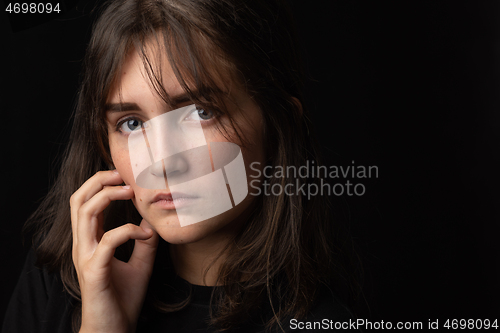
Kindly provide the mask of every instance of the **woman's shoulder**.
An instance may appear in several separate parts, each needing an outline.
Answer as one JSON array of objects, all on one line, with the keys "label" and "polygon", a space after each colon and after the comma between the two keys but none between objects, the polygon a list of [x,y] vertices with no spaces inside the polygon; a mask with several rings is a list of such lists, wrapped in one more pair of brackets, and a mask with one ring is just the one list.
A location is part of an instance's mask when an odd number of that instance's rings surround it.
[{"label": "woman's shoulder", "polygon": [[341,320],[345,320],[354,319],[354,315],[350,309],[329,289],[323,288],[320,293],[315,304],[309,313],[308,317],[313,318],[317,318],[321,316],[328,316],[332,319]]},{"label": "woman's shoulder", "polygon": [[36,254],[34,249],[30,249],[27,256],[19,279],[11,297],[2,328],[2,332],[67,332],[69,328],[72,309],[72,301],[70,296],[66,293],[58,272],[50,272],[45,268],[36,265]]},{"label": "woman's shoulder", "polygon": [[290,319],[289,322],[285,323],[290,332],[322,332],[326,330],[341,330],[348,329],[352,330],[352,323],[356,321],[356,317],[353,313],[330,289],[325,287],[321,289],[315,303],[305,318],[298,319],[294,318]]},{"label": "woman's shoulder", "polygon": [[43,293],[45,297],[49,297],[52,291],[62,292],[64,289],[59,270],[50,270],[46,267],[38,262],[38,254],[33,246],[28,252],[16,287],[17,289],[24,288],[28,288],[33,293]]}]

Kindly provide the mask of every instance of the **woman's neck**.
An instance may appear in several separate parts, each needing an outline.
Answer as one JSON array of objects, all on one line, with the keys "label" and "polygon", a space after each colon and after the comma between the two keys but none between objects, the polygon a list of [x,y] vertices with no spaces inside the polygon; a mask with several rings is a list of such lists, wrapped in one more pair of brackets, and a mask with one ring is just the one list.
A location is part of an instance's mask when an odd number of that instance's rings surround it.
[{"label": "woman's neck", "polygon": [[[222,256],[212,263],[218,253],[219,249],[208,248],[195,243],[191,243],[187,244],[169,244],[171,258],[177,275],[192,284],[197,285],[201,285],[212,286],[216,285],[217,278],[219,269],[224,256]],[[204,281],[204,272],[209,266],[209,268]]]},{"label": "woman's neck", "polygon": [[[218,259],[217,257],[224,249],[227,244],[232,241],[238,229],[237,222],[232,225],[224,227],[211,235],[193,243],[177,244],[169,244],[169,250],[171,259],[177,275],[192,284],[199,285],[214,286],[218,284],[217,280],[220,267],[227,256],[227,253],[223,253]],[[204,280],[204,273],[208,269],[207,273]]]},{"label": "woman's neck", "polygon": [[[210,286],[220,285],[222,283],[217,281],[221,265],[226,260],[228,252],[224,250],[227,245],[234,240],[237,235],[252,216],[252,212],[255,207],[255,202],[235,219],[218,230],[198,241],[190,243],[178,244],[169,243],[169,252],[175,271],[177,275],[190,283],[195,285]],[[204,274],[208,268],[207,275]],[[220,253],[221,255],[217,258]]]}]

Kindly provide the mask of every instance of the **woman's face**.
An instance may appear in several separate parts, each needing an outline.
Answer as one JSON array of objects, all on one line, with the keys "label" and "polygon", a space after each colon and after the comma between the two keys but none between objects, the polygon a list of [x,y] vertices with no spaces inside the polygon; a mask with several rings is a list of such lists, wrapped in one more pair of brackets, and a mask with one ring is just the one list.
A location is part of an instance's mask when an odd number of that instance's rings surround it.
[{"label": "woman's face", "polygon": [[[174,201],[175,184],[166,176],[170,173],[179,178],[200,168],[197,158],[202,157],[186,158],[177,156],[176,163],[166,159],[149,167],[146,171],[149,181],[159,185],[146,186],[133,168],[137,166],[135,154],[128,142],[135,137],[141,138],[148,126],[159,124],[158,119],[166,119],[178,112],[167,113],[194,104],[186,96],[166,59],[162,64],[162,82],[166,93],[176,101],[176,105],[167,105],[153,89],[144,69],[142,61],[137,52],[131,51],[128,56],[120,73],[108,96],[107,103],[108,109],[106,113],[110,151],[114,165],[126,184],[130,185],[136,195],[131,199],[141,215],[166,242],[176,244],[196,242],[209,236],[217,235],[224,238],[235,232],[244,220],[255,197],[249,194],[242,201],[223,213],[196,223],[183,226],[179,218],[183,214],[179,207],[187,207],[191,215],[203,215],[209,207],[198,198]],[[226,107],[245,142],[244,146],[232,135],[223,135],[215,126],[222,123],[232,134],[227,115],[215,115],[209,110],[193,111],[172,122],[188,128],[202,128],[206,142],[231,142],[240,145],[246,172],[247,183],[255,177],[255,167],[249,168],[254,161],[262,165],[264,161],[263,136],[263,123],[261,111],[248,94],[236,83],[226,84],[217,87],[227,93]],[[164,138],[162,144],[170,145],[180,140],[186,145],[195,145],[185,140],[192,137],[189,133],[163,130],[161,134]],[[205,182],[200,191],[200,198],[213,191],[212,185]],[[150,152],[154,142],[145,141]],[[217,204],[218,197],[211,199]],[[165,133],[182,133],[170,135]]]}]

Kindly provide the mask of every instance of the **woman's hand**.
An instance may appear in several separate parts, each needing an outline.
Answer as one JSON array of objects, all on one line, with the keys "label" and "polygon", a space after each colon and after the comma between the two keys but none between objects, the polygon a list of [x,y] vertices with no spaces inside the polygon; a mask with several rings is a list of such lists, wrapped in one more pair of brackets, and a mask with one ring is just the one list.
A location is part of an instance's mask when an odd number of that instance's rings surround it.
[{"label": "woman's hand", "polygon": [[[133,190],[126,186],[115,186],[124,182],[116,171],[102,171],[97,173],[82,185],[72,196],[70,201],[73,238],[73,261],[77,272],[82,298],[82,323],[80,332],[134,332],[152,271],[158,240],[158,236],[143,219],[139,227],[133,224],[126,224],[104,233],[103,228],[103,211],[113,200],[128,200],[134,196]],[[135,239],[135,247],[129,262],[122,262],[114,257],[115,248],[130,239]]]}]

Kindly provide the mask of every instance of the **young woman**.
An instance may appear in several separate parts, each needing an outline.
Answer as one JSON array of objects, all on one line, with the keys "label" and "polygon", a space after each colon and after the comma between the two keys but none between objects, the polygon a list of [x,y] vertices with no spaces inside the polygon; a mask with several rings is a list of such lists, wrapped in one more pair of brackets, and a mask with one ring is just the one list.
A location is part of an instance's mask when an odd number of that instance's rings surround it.
[{"label": "young woman", "polygon": [[[336,297],[353,295],[352,273],[346,251],[347,238],[342,237],[324,196],[307,197],[300,191],[278,191],[289,185],[306,187],[317,180],[299,177],[291,173],[264,175],[263,168],[298,168],[310,161],[319,162],[311,128],[301,93],[303,78],[290,16],[283,0],[207,0],[120,0],[109,3],[96,23],[84,63],[83,77],[70,141],[58,179],[52,189],[30,221],[37,231],[34,244],[11,302],[3,328],[3,332],[203,332],[232,331],[236,332],[295,331],[309,321],[347,321],[353,316]],[[239,182],[234,182],[229,164],[237,160],[240,155]],[[179,194],[172,189],[183,186],[199,194]],[[276,191],[258,191],[264,180]],[[216,147],[237,147],[233,151]],[[217,174],[223,184],[214,180]]]}]

